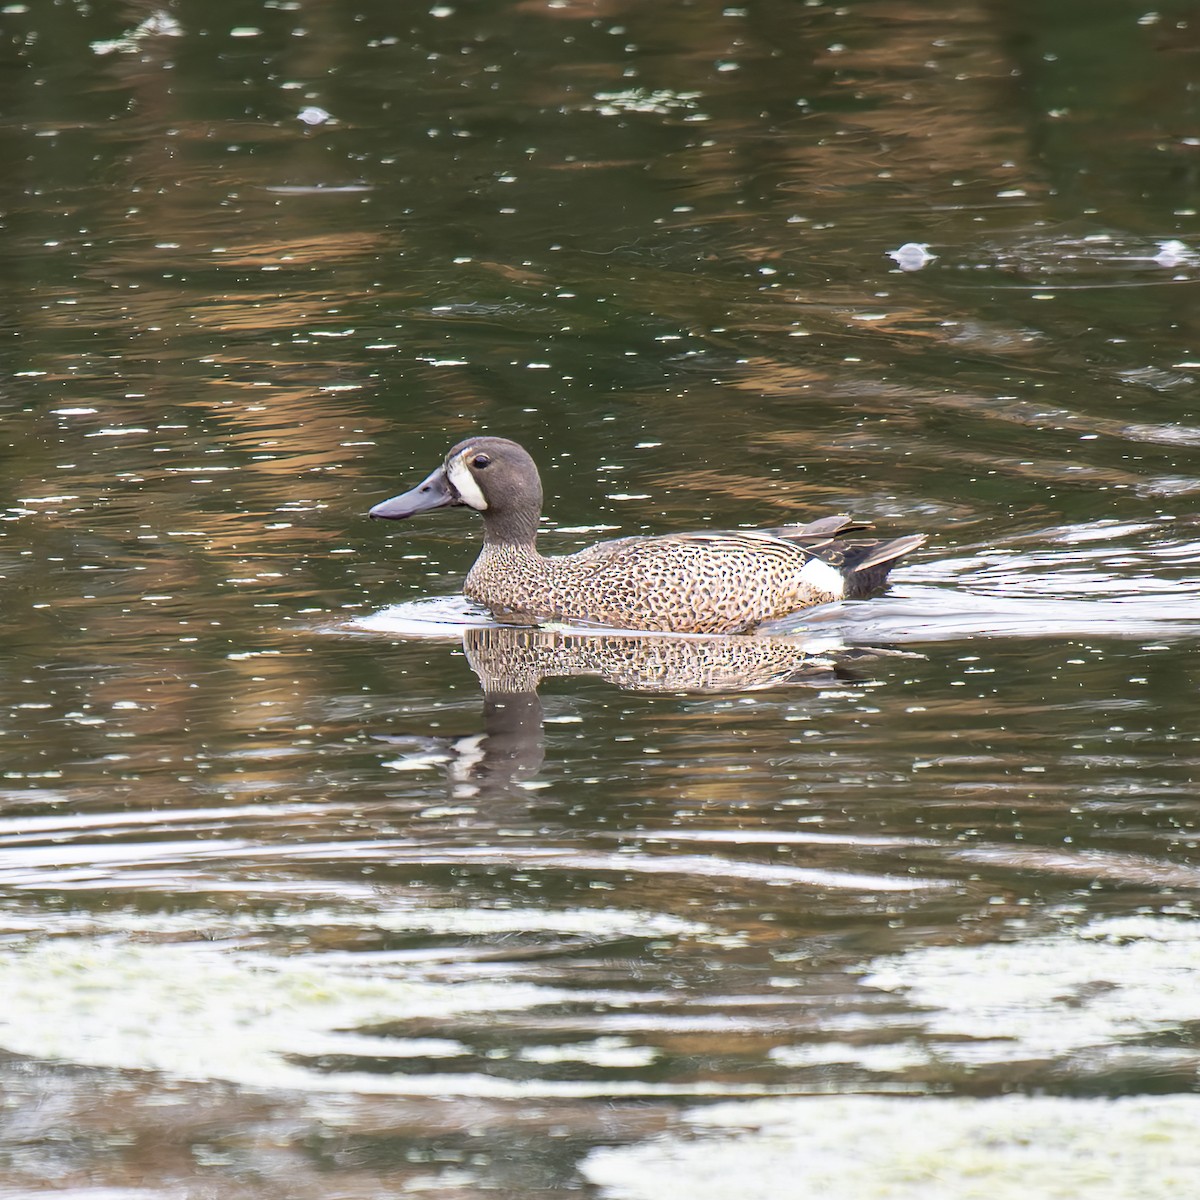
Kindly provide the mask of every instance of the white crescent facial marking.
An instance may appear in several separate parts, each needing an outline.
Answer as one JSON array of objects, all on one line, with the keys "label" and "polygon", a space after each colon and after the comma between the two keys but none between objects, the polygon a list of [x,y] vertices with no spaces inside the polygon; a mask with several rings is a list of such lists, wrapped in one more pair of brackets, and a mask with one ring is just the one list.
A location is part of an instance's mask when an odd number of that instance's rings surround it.
[{"label": "white crescent facial marking", "polygon": [[468,449],[457,456],[447,464],[446,471],[450,482],[464,503],[480,512],[488,509],[488,504],[478,484],[471,473],[464,459],[474,451]]},{"label": "white crescent facial marking", "polygon": [[838,598],[845,597],[846,581],[840,571],[817,558],[813,557],[801,570],[800,577],[817,591]]}]

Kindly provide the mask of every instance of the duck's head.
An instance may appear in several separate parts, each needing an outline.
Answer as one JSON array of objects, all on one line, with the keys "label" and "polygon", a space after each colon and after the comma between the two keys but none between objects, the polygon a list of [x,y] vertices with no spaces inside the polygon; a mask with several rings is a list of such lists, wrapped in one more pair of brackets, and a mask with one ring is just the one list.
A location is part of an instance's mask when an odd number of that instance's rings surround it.
[{"label": "duck's head", "polygon": [[532,540],[541,510],[542,492],[539,474],[531,456],[517,443],[503,438],[480,436],[463,440],[452,448],[441,465],[413,489],[375,505],[368,511],[371,518],[404,519],[424,511],[450,506],[466,506],[482,513],[489,540],[519,541]]}]

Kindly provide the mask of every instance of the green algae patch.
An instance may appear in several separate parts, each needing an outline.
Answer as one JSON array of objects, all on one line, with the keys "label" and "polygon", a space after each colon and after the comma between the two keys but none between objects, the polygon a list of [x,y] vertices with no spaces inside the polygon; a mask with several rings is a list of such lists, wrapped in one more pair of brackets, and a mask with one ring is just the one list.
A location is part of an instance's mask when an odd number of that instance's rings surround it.
[{"label": "green algae patch", "polygon": [[[1146,1053],[1155,1038],[1200,1021],[1200,921],[1147,915],[1097,920],[1083,926],[1009,942],[925,947],[872,961],[862,979],[867,986],[897,994],[917,1010],[925,1046],[941,1060],[971,1065],[1027,1059],[1064,1060],[1099,1049]],[[1194,1054],[1190,1041],[1177,1047],[1177,1057],[1189,1058]],[[1169,1047],[1153,1047],[1160,1059],[1171,1056]]]},{"label": "green algae patch", "polygon": [[1131,1097],[1112,1100],[1012,1097],[983,1100],[916,1098],[823,1097],[721,1104],[687,1113],[690,1135],[675,1134],[632,1147],[598,1150],[585,1159],[582,1172],[607,1200],[730,1200],[778,1200],[781,1196],[827,1200],[1077,1200],[1174,1200],[1193,1193],[1200,1174],[1200,1097]]},{"label": "green algae patch", "polygon": [[[0,1045],[15,1053],[98,1066],[161,1071],[191,1079],[225,1079],[255,1086],[380,1091],[403,1090],[402,1079],[385,1074],[321,1074],[300,1061],[360,1053],[364,1042],[355,1031],[374,1025],[463,1013],[521,1009],[562,1000],[569,994],[524,983],[486,982],[449,986],[431,982],[393,963],[385,969],[348,966],[343,956],[302,955],[289,958],[215,947],[207,943],[155,944],[113,935],[97,938],[66,936],[7,945],[0,955]],[[398,1061],[429,1052],[424,1038],[410,1050],[401,1036],[387,1041],[388,1056]],[[449,1041],[439,1049],[443,1058],[454,1046]]]}]

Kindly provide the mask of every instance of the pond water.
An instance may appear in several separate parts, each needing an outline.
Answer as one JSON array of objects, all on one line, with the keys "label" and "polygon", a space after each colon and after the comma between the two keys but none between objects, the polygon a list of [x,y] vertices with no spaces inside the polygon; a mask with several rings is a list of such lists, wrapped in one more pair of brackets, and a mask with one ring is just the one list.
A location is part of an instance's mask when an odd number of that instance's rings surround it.
[{"label": "pond water", "polygon": [[[4,451],[0,840],[0,1195],[61,1194],[88,1198],[441,1196],[750,1197],[1176,1196],[1195,1172],[1200,1013],[1200,724],[1200,401],[1200,31],[1192,5],[974,3],[487,0],[457,3],[55,0],[0,8],[0,118],[10,171],[1,184],[0,446]],[[673,638],[496,626],[458,595],[481,531],[465,509],[372,524],[365,510],[420,479],[472,430],[517,438],[540,462],[547,495],[543,547],[561,553],[611,535],[768,525],[850,511],[886,535],[929,534],[882,598],[811,610],[751,638]]]}]

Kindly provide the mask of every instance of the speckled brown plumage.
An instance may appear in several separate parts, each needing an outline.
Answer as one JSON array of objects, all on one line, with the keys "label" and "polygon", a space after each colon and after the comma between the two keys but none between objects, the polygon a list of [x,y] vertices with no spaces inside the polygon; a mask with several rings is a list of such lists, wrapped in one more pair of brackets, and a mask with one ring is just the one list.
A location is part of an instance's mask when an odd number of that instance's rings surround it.
[{"label": "speckled brown plumage", "polygon": [[450,451],[441,467],[411,491],[372,508],[373,517],[402,518],[432,508],[460,504],[476,508],[484,518],[484,546],[465,583],[464,592],[501,619],[528,623],[567,622],[660,632],[723,634],[746,632],[765,621],[833,600],[868,595],[882,586],[892,565],[925,539],[918,534],[888,542],[847,542],[835,536],[860,527],[841,514],[811,523],[768,530],[699,533],[623,538],[597,544],[575,554],[549,557],[538,553],[535,543],[542,493],[536,466],[522,447],[508,440],[481,436],[461,442]]},{"label": "speckled brown plumage", "polygon": [[621,542],[610,549],[600,545],[570,556],[543,557],[531,546],[487,544],[465,580],[464,593],[503,618],[531,616],[543,622],[580,620],[612,627],[672,632],[725,633],[744,631],[766,620],[831,600],[798,576],[809,557],[800,547],[775,539],[729,535],[704,539],[670,535]]}]

